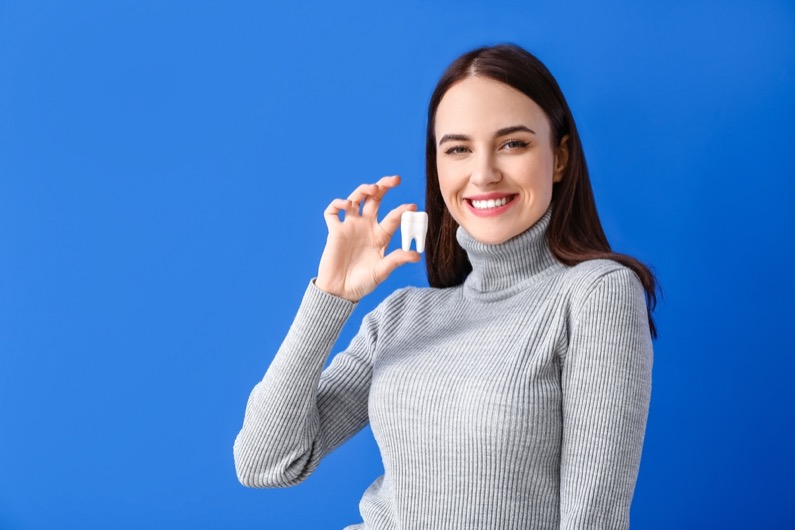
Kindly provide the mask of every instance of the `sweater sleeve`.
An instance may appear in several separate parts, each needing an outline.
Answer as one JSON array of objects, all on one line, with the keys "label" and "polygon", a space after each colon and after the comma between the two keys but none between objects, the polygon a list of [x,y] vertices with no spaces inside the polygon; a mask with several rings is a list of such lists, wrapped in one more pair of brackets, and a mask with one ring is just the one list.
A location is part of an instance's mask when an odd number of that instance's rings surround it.
[{"label": "sweater sleeve", "polygon": [[250,487],[285,487],[300,483],[314,471],[322,457],[352,436],[367,424],[367,399],[371,378],[372,314],[366,317],[359,332],[346,351],[337,354],[329,367],[324,371],[323,366],[346,321],[357,304],[324,292],[316,287],[312,280],[306,291],[297,314],[286,336],[264,377],[254,388],[249,397],[242,428],[234,441],[234,455],[237,474],[241,483]]},{"label": "sweater sleeve", "polygon": [[643,289],[636,275],[630,269],[622,268],[602,276],[573,318],[569,347],[562,366],[563,414],[563,433],[560,494],[561,530],[588,529],[625,529],[629,527],[629,512],[639,468],[650,400],[653,353]]}]

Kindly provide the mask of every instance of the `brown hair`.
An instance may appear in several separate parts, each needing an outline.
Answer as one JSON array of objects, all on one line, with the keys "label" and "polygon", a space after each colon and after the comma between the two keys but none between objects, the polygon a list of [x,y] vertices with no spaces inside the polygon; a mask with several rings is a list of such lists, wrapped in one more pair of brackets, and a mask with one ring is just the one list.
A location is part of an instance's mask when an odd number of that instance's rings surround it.
[{"label": "brown hair", "polygon": [[541,107],[550,122],[552,146],[559,146],[562,138],[568,134],[569,154],[561,181],[553,184],[552,201],[554,205],[547,233],[547,239],[551,251],[560,262],[571,266],[590,259],[610,259],[625,265],[637,274],[644,288],[651,336],[656,339],[657,333],[652,316],[656,303],[657,279],[648,267],[631,256],[612,252],[598,216],[582,146],[571,111],[555,79],[541,61],[521,47],[511,44],[502,44],[473,50],[456,59],[442,75],[430,99],[426,135],[426,208],[429,219],[429,237],[426,244],[426,263],[429,285],[433,287],[449,287],[462,284],[472,268],[467,256],[456,240],[457,224],[448,211],[440,191],[436,161],[435,115],[439,104],[446,92],[457,82],[472,76],[490,78],[506,84],[523,93]]}]

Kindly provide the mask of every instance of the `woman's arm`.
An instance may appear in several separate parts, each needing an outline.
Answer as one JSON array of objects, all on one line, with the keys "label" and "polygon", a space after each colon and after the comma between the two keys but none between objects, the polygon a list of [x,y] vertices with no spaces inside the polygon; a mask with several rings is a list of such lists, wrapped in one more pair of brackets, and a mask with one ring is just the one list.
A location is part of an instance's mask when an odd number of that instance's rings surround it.
[{"label": "woman's arm", "polygon": [[234,454],[238,479],[245,485],[251,487],[283,487],[299,483],[312,473],[323,456],[361,429],[367,422],[367,403],[371,374],[371,354],[374,343],[372,314],[366,317],[359,332],[346,351],[337,354],[328,369],[323,372],[323,366],[341,330],[356,304],[324,292],[316,287],[312,282],[308,287],[292,326],[264,377],[254,388],[248,400],[243,426],[235,441]]},{"label": "woman's arm", "polygon": [[630,269],[622,268],[602,276],[573,318],[569,346],[562,370],[563,408],[563,440],[561,460],[561,529],[625,529],[629,527],[629,512],[639,468],[650,399],[653,353],[643,289],[637,277]]},{"label": "woman's arm", "polygon": [[360,298],[368,294],[402,264],[419,261],[419,253],[397,249],[386,255],[386,248],[399,225],[402,212],[416,210],[416,205],[404,204],[390,211],[379,224],[378,213],[381,202],[387,192],[399,184],[401,178],[394,176],[381,178],[377,184],[362,184],[345,199],[335,199],[323,214],[329,231],[316,279],[309,285],[295,320],[265,376],[250,395],[242,428],[233,446],[238,479],[245,485],[253,487],[274,487],[295,485],[305,479],[317,466],[322,457],[367,424],[367,399],[371,379],[376,311],[365,317],[359,333],[345,352],[339,353],[325,372],[322,368],[342,328]]}]

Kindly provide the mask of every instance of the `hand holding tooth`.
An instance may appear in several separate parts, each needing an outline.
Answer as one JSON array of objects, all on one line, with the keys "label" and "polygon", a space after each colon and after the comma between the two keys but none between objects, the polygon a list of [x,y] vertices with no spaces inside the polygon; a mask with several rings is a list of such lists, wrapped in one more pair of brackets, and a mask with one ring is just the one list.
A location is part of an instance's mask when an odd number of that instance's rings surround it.
[{"label": "hand holding tooth", "polygon": [[[398,267],[406,263],[420,261],[419,252],[398,249],[385,256],[388,244],[401,223],[401,217],[404,212],[416,211],[416,205],[404,204],[390,211],[379,224],[377,217],[380,203],[386,193],[400,183],[400,176],[383,177],[375,184],[362,184],[346,199],[336,199],[329,205],[324,214],[329,233],[325,249],[321,258],[315,285],[325,291],[348,300],[357,301],[371,292]],[[344,212],[344,220],[339,219],[340,212]]]}]

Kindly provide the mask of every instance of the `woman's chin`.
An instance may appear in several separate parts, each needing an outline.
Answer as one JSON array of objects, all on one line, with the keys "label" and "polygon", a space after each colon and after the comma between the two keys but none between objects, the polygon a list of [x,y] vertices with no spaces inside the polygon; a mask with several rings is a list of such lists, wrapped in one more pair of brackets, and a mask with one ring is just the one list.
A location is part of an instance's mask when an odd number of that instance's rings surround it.
[{"label": "woman's chin", "polygon": [[476,240],[481,243],[489,245],[495,245],[503,243],[514,237],[518,234],[502,230],[490,230],[486,227],[475,227],[469,228],[464,226],[465,230]]}]

